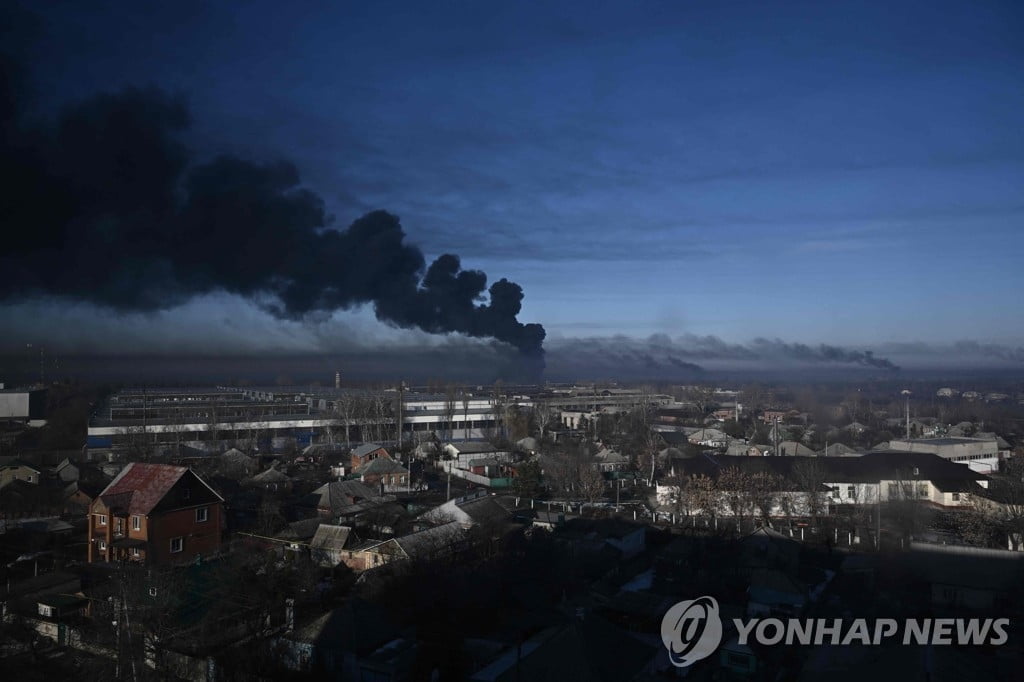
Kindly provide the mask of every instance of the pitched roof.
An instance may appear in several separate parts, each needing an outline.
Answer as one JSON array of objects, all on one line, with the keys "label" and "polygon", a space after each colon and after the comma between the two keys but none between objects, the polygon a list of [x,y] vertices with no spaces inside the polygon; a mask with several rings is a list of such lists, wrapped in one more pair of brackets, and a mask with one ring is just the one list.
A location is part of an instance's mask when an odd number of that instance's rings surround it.
[{"label": "pitched roof", "polygon": [[493,496],[488,496],[470,500],[456,506],[467,514],[474,523],[478,524],[499,522],[507,520],[512,516],[511,512],[503,506]]},{"label": "pitched roof", "polygon": [[190,470],[184,467],[160,464],[133,462],[127,465],[111,482],[99,496],[107,508],[120,508],[134,515],[147,515]]},{"label": "pitched roof", "polygon": [[304,540],[312,538],[322,523],[322,519],[318,518],[309,518],[289,523],[287,527],[276,535],[277,538],[284,539]]},{"label": "pitched roof", "polygon": [[340,550],[344,548],[352,532],[352,528],[346,526],[342,526],[326,524],[320,524],[310,542],[311,549],[334,550]]},{"label": "pitched roof", "polygon": [[890,450],[879,452],[870,452],[858,457],[815,457],[793,456],[745,457],[721,455],[717,456],[704,456],[682,460],[674,460],[676,466],[685,475],[704,474],[715,478],[721,469],[732,466],[738,467],[748,473],[773,472],[791,481],[797,480],[799,472],[796,467],[811,465],[820,469],[823,479],[832,482],[854,483],[859,482],[876,483],[882,480],[902,480],[906,479],[940,481],[947,486],[953,485],[953,481],[974,481],[988,479],[985,475],[974,471],[962,464],[950,461],[930,453],[915,453]]},{"label": "pitched roof", "polygon": [[379,449],[383,449],[382,445],[375,443],[365,443],[353,449],[351,455],[358,457],[363,457]]},{"label": "pitched roof", "polygon": [[857,452],[858,451],[842,443],[832,443],[825,448],[822,452],[824,456],[841,456]]},{"label": "pitched roof", "polygon": [[357,469],[356,473],[364,476],[370,474],[375,475],[379,475],[395,473],[408,474],[408,470],[393,460],[388,457],[379,457],[363,465]]},{"label": "pitched roof", "polygon": [[817,453],[810,448],[796,441],[783,441],[779,443],[779,448],[780,454],[787,456],[815,456]]},{"label": "pitched roof", "polygon": [[358,480],[349,480],[345,481],[335,481],[325,484],[315,490],[313,494],[318,496],[317,506],[321,508],[328,508],[332,510],[338,510],[363,500],[375,500],[379,499],[378,493]]},{"label": "pitched roof", "polygon": [[261,483],[270,483],[291,481],[290,477],[276,468],[275,466],[271,466],[270,468],[252,477],[252,480]]},{"label": "pitched roof", "polygon": [[451,550],[451,546],[463,540],[464,534],[462,527],[456,520],[446,524],[397,538],[392,541],[410,558],[429,558],[432,554],[444,553]]},{"label": "pitched roof", "polygon": [[628,458],[613,449],[607,448],[603,448],[595,455],[595,459],[607,463],[620,463],[627,462]]}]

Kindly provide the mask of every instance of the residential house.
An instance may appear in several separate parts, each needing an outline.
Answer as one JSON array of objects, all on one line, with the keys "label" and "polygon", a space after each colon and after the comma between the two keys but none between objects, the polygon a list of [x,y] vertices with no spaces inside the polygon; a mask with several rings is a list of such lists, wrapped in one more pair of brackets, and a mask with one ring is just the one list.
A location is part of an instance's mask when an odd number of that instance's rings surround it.
[{"label": "residential house", "polygon": [[858,456],[863,453],[842,443],[832,443],[822,450],[819,454],[822,456],[834,457],[839,456]]},{"label": "residential house", "polygon": [[266,470],[245,481],[243,484],[249,487],[255,487],[272,492],[290,492],[292,488],[293,484],[292,478],[278,468],[276,463]]},{"label": "residential house", "polygon": [[388,563],[404,561],[426,561],[450,557],[462,548],[466,540],[465,530],[459,521],[452,521],[441,525],[384,541],[368,547],[357,553],[353,552],[353,560],[361,561],[366,568],[374,568]]},{"label": "residential house", "polygon": [[13,481],[18,480],[37,485],[39,484],[43,469],[27,463],[15,457],[4,457],[0,463],[0,489]]},{"label": "residential house", "polygon": [[700,428],[691,433],[688,440],[691,444],[700,445],[711,448],[726,448],[732,439],[726,434],[718,429],[708,428]]},{"label": "residential house", "polygon": [[487,458],[502,462],[508,462],[511,458],[511,451],[506,448],[497,447],[486,441],[466,441],[459,443],[448,443],[443,448],[443,455],[454,461],[456,468],[469,469],[471,462],[480,459]]},{"label": "residential house", "polygon": [[788,440],[780,442],[778,451],[780,456],[802,456],[813,457],[818,455],[815,451],[799,442]]},{"label": "residential house", "polygon": [[595,454],[596,467],[603,472],[611,472],[624,470],[629,466],[629,459],[620,453],[610,448],[603,447]]},{"label": "residential house", "polygon": [[394,460],[388,455],[384,454],[373,459],[356,469],[355,473],[359,476],[359,480],[368,485],[380,486],[386,491],[404,488],[410,485],[410,471]]},{"label": "residential house", "polygon": [[511,498],[499,498],[482,491],[476,494],[450,500],[443,504],[430,510],[421,516],[424,520],[436,523],[458,522],[463,528],[469,528],[474,526],[483,525],[492,527],[503,524],[511,520],[513,504]]},{"label": "residential house", "polygon": [[218,470],[221,475],[236,480],[241,480],[255,475],[259,471],[258,461],[235,448],[231,448],[218,457]]},{"label": "residential house", "polygon": [[171,465],[134,462],[129,464],[110,483],[90,506],[88,524],[88,558],[89,562],[126,560],[160,564],[174,564],[192,561],[199,557],[218,553],[221,546],[224,514],[222,498],[190,469]]},{"label": "residential house", "polygon": [[382,497],[376,490],[357,480],[331,482],[321,486],[311,493],[311,500],[320,516],[327,517],[336,517],[345,513],[353,511],[353,506],[362,504],[364,508],[368,508],[374,504],[395,500],[393,497]]},{"label": "residential house", "polygon": [[313,561],[323,567],[334,567],[343,561],[344,551],[360,541],[351,527],[326,524],[319,524],[310,542],[310,555]]},{"label": "residential house", "polygon": [[350,455],[350,464],[352,469],[355,470],[380,457],[391,457],[386,448],[376,443],[365,443],[353,449]]},{"label": "residential house", "polygon": [[63,493],[64,514],[69,516],[80,517],[87,515],[92,504],[106,486],[106,484],[76,480],[71,482],[64,488]]},{"label": "residential house", "polygon": [[66,458],[53,469],[54,473],[62,482],[67,483],[78,480],[80,476],[80,472],[79,467]]}]

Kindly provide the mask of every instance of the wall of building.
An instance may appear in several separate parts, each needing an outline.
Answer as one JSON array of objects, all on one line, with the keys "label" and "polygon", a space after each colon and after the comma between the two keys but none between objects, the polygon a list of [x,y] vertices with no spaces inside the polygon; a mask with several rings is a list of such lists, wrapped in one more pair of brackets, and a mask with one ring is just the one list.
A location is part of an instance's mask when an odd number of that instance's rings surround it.
[{"label": "wall of building", "polygon": [[[197,555],[210,556],[219,552],[221,543],[221,534],[223,526],[222,507],[220,502],[168,512],[148,519],[150,560],[155,563],[164,564],[185,563],[195,560]],[[170,552],[170,540],[180,536],[183,540],[182,552]],[[208,520],[204,522],[196,522],[196,508],[204,507],[208,509]]]}]

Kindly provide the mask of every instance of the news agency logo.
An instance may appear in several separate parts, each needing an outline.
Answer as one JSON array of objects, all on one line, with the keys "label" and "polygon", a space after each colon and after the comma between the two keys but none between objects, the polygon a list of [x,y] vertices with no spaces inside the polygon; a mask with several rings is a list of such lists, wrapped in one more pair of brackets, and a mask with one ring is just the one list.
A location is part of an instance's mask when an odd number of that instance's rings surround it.
[{"label": "news agency logo", "polygon": [[[745,645],[751,640],[763,645],[879,645],[887,640],[900,642],[905,645],[1004,645],[1008,639],[1009,619],[962,619],[946,618],[897,620],[882,618],[869,622],[865,619],[856,619],[846,622],[839,618],[815,618],[803,619],[755,618],[746,620],[736,619],[732,621],[740,645]],[[663,618],[661,626],[662,639],[673,666],[686,667],[711,655],[722,642],[723,628],[717,601],[708,595],[680,602],[671,607]]]},{"label": "news agency logo", "polygon": [[717,602],[713,597],[703,596],[696,599],[676,603],[664,616],[661,627],[662,640],[668,650],[671,662],[678,667],[686,667],[712,654],[720,644],[722,636],[722,625]]}]

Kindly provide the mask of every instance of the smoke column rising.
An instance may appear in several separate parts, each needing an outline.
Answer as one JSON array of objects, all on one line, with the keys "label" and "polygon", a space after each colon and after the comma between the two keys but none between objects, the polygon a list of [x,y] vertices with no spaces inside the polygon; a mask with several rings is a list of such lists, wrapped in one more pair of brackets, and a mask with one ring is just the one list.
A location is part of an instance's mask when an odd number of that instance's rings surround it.
[{"label": "smoke column rising", "polygon": [[451,332],[504,341],[528,356],[541,357],[545,330],[541,325],[518,322],[523,294],[518,284],[502,278],[489,286],[484,272],[462,269],[459,257],[446,253],[427,266],[423,253],[409,243],[397,217],[384,211],[372,211],[342,230],[333,228],[322,199],[301,186],[298,170],[289,162],[256,163],[228,155],[197,163],[181,139],[191,120],[184,98],[153,88],[99,94],[64,108],[53,124],[28,123],[19,107],[24,87],[23,69],[11,55],[0,55],[0,121],[2,140],[0,167],[7,184],[0,200],[0,219],[9,227],[0,263],[5,275],[0,286],[0,301],[44,296],[88,302],[126,313],[170,309],[200,295],[223,291],[242,296],[282,319],[301,319],[371,303],[379,320],[436,334]]}]

